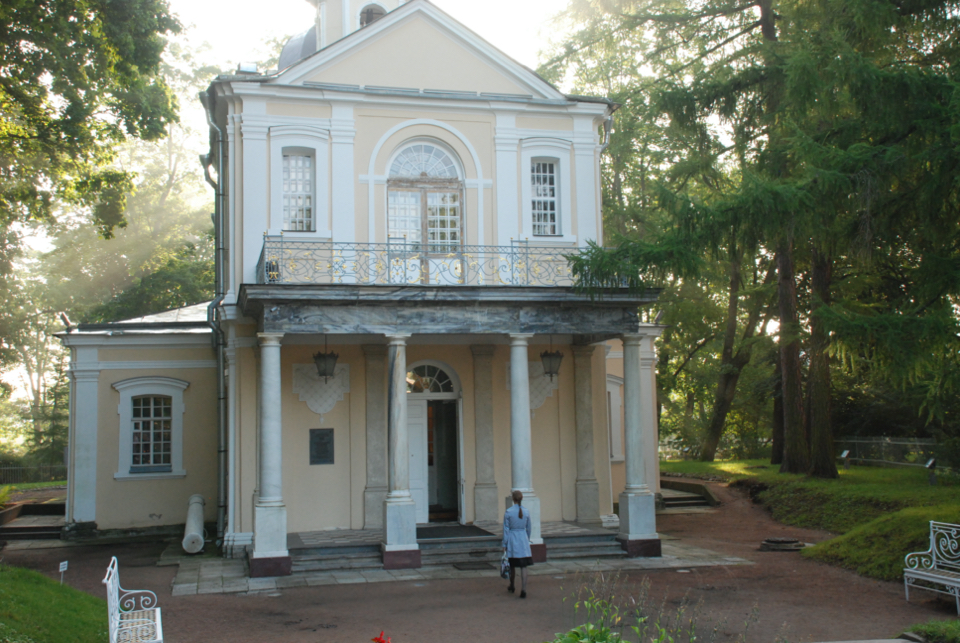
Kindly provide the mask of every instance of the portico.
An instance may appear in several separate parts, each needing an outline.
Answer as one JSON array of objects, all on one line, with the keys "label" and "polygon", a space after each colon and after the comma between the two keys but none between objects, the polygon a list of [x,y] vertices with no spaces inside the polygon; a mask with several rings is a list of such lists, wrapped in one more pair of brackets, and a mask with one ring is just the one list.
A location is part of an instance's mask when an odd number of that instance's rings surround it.
[{"label": "portico", "polygon": [[[601,504],[595,453],[605,451],[606,436],[595,434],[594,426],[602,426],[594,387],[605,379],[595,368],[602,353],[595,345],[611,337],[623,337],[625,348],[625,387],[643,392],[642,396],[629,396],[626,447],[631,484],[621,499],[621,511],[627,510],[621,537],[629,554],[656,555],[653,494],[644,483],[644,447],[641,434],[655,420],[652,342],[660,330],[639,323],[634,312],[645,297],[617,294],[598,302],[564,288],[534,289],[477,288],[465,298],[461,289],[408,288],[404,300],[386,299],[392,288],[373,286],[319,286],[284,288],[245,285],[241,299],[247,315],[258,320],[260,365],[260,492],[255,509],[251,570],[282,574],[289,557],[285,547],[287,512],[278,475],[290,468],[279,458],[285,433],[295,430],[283,421],[280,383],[289,364],[280,359],[280,345],[305,343],[321,334],[333,345],[360,344],[363,364],[364,457],[350,459],[363,463],[362,528],[382,531],[381,550],[385,569],[419,567],[421,558],[417,542],[417,506],[411,488],[411,466],[417,466],[410,433],[408,350],[415,349],[420,357],[442,350],[460,355],[446,367],[455,376],[470,376],[465,386],[452,397],[471,402],[468,417],[461,417],[461,458],[471,463],[469,479],[471,512],[461,511],[461,522],[499,521],[510,491],[519,489],[533,520],[531,539],[537,560],[549,557],[539,528],[545,511],[536,476],[544,467],[543,455],[535,464],[535,435],[555,434],[564,452],[573,456],[569,469],[563,459],[552,459],[547,506],[551,520],[570,519],[582,524],[600,524]],[[548,381],[535,357],[543,345],[560,337],[572,355],[563,362],[559,382]],[[498,456],[495,416],[502,406],[509,406],[508,458]],[[556,419],[536,416],[547,398],[572,405],[570,426],[547,426],[565,419],[558,409]],[[498,350],[506,352],[503,374],[494,373]],[[465,470],[459,473],[461,487],[469,483]]]}]

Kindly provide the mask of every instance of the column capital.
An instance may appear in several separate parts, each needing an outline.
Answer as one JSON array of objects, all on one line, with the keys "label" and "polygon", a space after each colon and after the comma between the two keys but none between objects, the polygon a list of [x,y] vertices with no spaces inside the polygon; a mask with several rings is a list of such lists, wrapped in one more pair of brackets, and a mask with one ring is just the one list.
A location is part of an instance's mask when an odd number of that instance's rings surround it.
[{"label": "column capital", "polygon": [[472,353],[474,357],[488,357],[493,355],[495,351],[495,346],[491,344],[484,344],[480,345],[471,345],[470,348]]},{"label": "column capital", "polygon": [[257,333],[257,337],[259,338],[259,343],[261,346],[272,345],[279,345],[284,335],[283,333]]},{"label": "column capital", "polygon": [[386,355],[387,349],[387,345],[383,344],[363,344],[361,347],[365,355],[371,357],[382,356]]},{"label": "column capital", "polygon": [[385,338],[386,337],[390,346],[405,346],[407,339],[411,338],[411,333],[395,333],[393,334],[385,334]]},{"label": "column capital", "polygon": [[575,357],[580,356],[584,356],[591,357],[594,353],[596,346],[594,345],[573,345],[569,348]]},{"label": "column capital", "polygon": [[512,346],[516,346],[520,345],[527,346],[529,343],[530,338],[531,338],[535,335],[531,333],[515,333],[509,335],[511,344]]}]

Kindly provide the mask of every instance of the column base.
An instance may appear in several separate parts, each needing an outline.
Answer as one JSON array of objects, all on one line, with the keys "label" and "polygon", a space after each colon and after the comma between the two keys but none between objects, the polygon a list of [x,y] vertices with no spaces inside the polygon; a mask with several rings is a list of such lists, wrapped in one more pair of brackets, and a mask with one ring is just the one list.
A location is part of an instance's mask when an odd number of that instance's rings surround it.
[{"label": "column base", "polygon": [[577,522],[584,524],[601,524],[599,501],[599,483],[595,480],[576,481]]},{"label": "column base", "polygon": [[250,577],[255,578],[266,577],[287,576],[292,573],[292,558],[288,556],[254,558],[251,554],[249,561]]},{"label": "column base", "polygon": [[626,541],[635,541],[657,539],[656,522],[655,496],[651,493],[624,492],[619,495],[619,511],[620,525],[618,539]]},{"label": "column base", "polygon": [[636,540],[626,540],[618,537],[617,540],[620,544],[622,549],[626,552],[628,558],[645,557],[662,557],[661,542],[659,538]]},{"label": "column base", "polygon": [[474,489],[475,521],[498,521],[503,517],[498,512],[497,504],[496,500],[498,492],[498,488],[496,483],[476,483]]},{"label": "column base", "polygon": [[383,505],[387,492],[387,487],[369,487],[364,490],[364,529],[383,529]]},{"label": "column base", "polygon": [[272,559],[289,558],[287,547],[287,535],[286,531],[287,521],[285,505],[254,506],[254,529],[251,559]]},{"label": "column base", "polygon": [[421,552],[419,549],[408,549],[406,550],[383,550],[382,555],[383,569],[388,570],[418,568],[422,567]]},{"label": "column base", "polygon": [[382,547],[384,551],[418,550],[416,535],[416,505],[410,496],[395,498],[388,497],[384,502],[383,509],[384,539]]}]

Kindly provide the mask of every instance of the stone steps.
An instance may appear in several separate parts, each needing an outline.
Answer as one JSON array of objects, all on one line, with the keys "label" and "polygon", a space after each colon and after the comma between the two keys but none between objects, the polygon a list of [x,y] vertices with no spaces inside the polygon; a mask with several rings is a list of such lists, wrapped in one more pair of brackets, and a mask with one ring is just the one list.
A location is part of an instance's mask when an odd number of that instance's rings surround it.
[{"label": "stone steps", "polygon": [[50,527],[34,526],[20,527],[8,525],[0,528],[0,540],[49,540],[60,539],[61,531],[61,527]]}]

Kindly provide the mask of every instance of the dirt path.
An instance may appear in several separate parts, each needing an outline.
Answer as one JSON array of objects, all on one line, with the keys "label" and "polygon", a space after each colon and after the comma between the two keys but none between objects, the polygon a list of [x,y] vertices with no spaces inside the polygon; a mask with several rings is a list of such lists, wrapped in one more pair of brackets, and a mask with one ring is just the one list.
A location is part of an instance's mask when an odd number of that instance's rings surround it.
[{"label": "dirt path", "polygon": [[[165,639],[171,642],[300,642],[363,643],[384,630],[395,643],[487,640],[523,643],[543,641],[573,624],[571,601],[563,601],[576,583],[573,577],[538,576],[531,579],[529,598],[522,601],[507,592],[499,579],[447,580],[310,587],[283,590],[279,595],[209,595],[172,597],[169,590],[176,568],[155,566],[164,544],[81,547],[41,550],[6,550],[0,553],[7,563],[38,569],[54,578],[59,560],[70,560],[67,583],[98,596],[104,596],[100,582],[110,555],[119,556],[122,582],[125,587],[152,589],[158,593],[163,610]],[[874,581],[788,553],[758,552],[758,543],[770,536],[792,536],[811,543],[830,537],[827,533],[780,526],[742,494],[713,484],[724,505],[719,512],[704,514],[668,515],[659,517],[659,530],[695,545],[754,561],[755,565],[628,573],[627,581],[636,584],[648,577],[655,602],[666,599],[668,606],[679,606],[686,596],[693,604],[702,600],[701,641],[710,641],[708,624],[723,620],[716,641],[734,641],[755,608],[759,621],[751,627],[747,641],[772,643],[780,634],[792,643],[893,637],[912,623],[956,617],[952,604],[918,592],[912,603],[905,602],[901,584]]]}]

